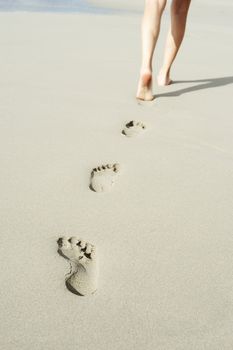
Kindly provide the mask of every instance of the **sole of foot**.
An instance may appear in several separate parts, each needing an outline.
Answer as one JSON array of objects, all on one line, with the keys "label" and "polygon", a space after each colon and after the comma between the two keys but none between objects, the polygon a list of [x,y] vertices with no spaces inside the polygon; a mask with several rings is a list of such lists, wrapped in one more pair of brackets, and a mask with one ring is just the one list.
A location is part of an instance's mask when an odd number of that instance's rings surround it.
[{"label": "sole of foot", "polygon": [[139,121],[133,121],[133,120],[127,123],[122,131],[122,134],[128,137],[132,137],[141,134],[146,128],[145,124]]},{"label": "sole of foot", "polygon": [[152,74],[150,73],[145,73],[143,74],[142,74],[139,81],[138,90],[136,95],[136,99],[144,101],[151,101],[155,98],[154,97],[152,93]]},{"label": "sole of foot", "polygon": [[75,272],[71,276],[66,279],[66,285],[69,290],[76,294],[83,296],[93,294],[97,290],[98,282],[98,261],[95,246],[81,239],[74,237],[62,237],[57,240],[58,248],[58,253],[68,260],[74,264]]},{"label": "sole of foot", "polygon": [[120,168],[119,164],[115,163],[116,164],[112,164],[102,165],[97,167],[92,170],[91,174],[90,185],[90,189],[94,191],[99,193],[104,192],[109,192],[115,184],[115,182],[118,176]]}]

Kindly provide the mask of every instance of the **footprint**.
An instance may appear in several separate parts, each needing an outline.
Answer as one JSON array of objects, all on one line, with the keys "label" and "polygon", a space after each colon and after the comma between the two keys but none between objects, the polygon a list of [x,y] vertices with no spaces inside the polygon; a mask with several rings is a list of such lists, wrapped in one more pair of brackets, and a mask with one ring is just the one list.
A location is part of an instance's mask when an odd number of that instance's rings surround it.
[{"label": "footprint", "polygon": [[143,131],[144,131],[146,127],[142,122],[131,121],[126,124],[124,130],[123,128],[122,134],[123,134],[128,137],[131,137],[139,134]]},{"label": "footprint", "polygon": [[65,237],[62,237],[57,240],[58,245],[58,253],[68,260],[73,263],[75,268],[75,272],[71,276],[67,278],[66,283],[67,288],[71,291],[76,294],[83,295],[88,295],[92,294],[97,290],[98,274],[98,263],[96,255],[96,248],[91,244],[81,239],[74,237],[69,238]]},{"label": "footprint", "polygon": [[115,163],[116,164],[111,164],[103,165],[93,169],[91,174],[90,189],[96,192],[105,192],[110,191],[114,184],[118,174],[120,168],[119,164]]}]

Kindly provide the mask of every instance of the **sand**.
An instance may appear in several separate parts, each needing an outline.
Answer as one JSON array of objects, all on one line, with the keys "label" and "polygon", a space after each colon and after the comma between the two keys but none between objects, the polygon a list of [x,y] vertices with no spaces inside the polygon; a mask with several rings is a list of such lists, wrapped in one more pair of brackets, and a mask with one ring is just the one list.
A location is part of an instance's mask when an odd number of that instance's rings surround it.
[{"label": "sand", "polygon": [[77,295],[82,296],[93,295],[97,291],[98,287],[98,277],[99,273],[98,260],[98,254],[95,247],[90,243],[76,237],[71,237],[61,237],[57,240],[58,248],[58,253],[67,260],[69,261],[70,265],[70,271],[65,280],[66,286],[68,290]]},{"label": "sand", "polygon": [[[0,144],[1,241],[0,250],[1,262],[0,315],[1,331],[0,348],[6,350],[132,350],[233,350],[233,245],[232,226],[233,192],[232,45],[231,14],[232,4],[226,0],[220,2],[195,0],[192,5],[186,38],[171,76],[176,83],[165,88],[153,86],[158,98],[148,104],[137,104],[135,97],[140,61],[140,28],[141,16],[135,13],[103,15],[99,14],[0,13],[0,97]],[[64,282],[70,266],[57,252],[57,239],[62,236],[76,236],[93,243],[98,248],[100,271],[98,291],[92,296],[80,297],[67,290]],[[97,165],[119,162],[123,170],[112,192],[99,194],[89,190],[90,171]],[[129,120],[139,120],[148,127],[141,137],[128,138],[120,133]],[[168,22],[168,9],[164,17],[160,40],[156,52],[154,74],[158,73]]]}]

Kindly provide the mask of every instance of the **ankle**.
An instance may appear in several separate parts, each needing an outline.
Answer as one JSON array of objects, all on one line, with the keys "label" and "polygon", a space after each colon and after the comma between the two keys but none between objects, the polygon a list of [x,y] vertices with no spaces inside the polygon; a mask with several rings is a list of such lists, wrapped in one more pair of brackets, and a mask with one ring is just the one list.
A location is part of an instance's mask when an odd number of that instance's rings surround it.
[{"label": "ankle", "polygon": [[161,67],[160,72],[159,70],[159,75],[162,75],[168,77],[170,74],[170,68],[165,67]]}]

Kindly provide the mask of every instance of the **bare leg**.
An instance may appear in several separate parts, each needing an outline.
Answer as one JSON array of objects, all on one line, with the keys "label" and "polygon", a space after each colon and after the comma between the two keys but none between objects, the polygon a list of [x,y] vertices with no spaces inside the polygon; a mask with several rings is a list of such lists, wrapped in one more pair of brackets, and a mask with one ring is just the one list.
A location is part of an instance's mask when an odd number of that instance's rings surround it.
[{"label": "bare leg", "polygon": [[136,98],[143,100],[153,100],[152,87],[152,60],[155,47],[157,40],[159,34],[160,28],[161,17],[166,4],[166,0],[145,0],[145,7],[144,14],[142,22],[142,63],[141,67],[140,76]]},{"label": "bare leg", "polygon": [[173,0],[171,7],[171,25],[170,29],[168,33],[166,44],[163,64],[158,76],[158,84],[162,86],[168,85],[171,83],[170,74],[170,70],[173,62],[177,54],[183,39],[185,31],[186,23],[187,16],[191,0]]}]

